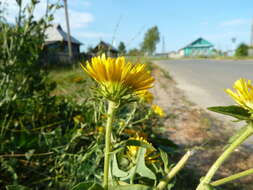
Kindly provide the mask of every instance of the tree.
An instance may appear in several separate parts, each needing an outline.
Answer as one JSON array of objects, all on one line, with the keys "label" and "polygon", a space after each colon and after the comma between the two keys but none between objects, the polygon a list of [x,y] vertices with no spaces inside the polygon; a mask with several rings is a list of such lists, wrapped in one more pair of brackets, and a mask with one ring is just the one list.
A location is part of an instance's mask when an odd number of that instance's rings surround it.
[{"label": "tree", "polygon": [[236,56],[248,56],[248,49],[249,49],[248,45],[247,45],[243,43],[241,43],[236,50],[235,55]]},{"label": "tree", "polygon": [[149,55],[151,55],[155,52],[157,43],[159,43],[160,39],[160,34],[157,26],[153,26],[155,27],[150,28],[145,34],[144,40],[142,44],[141,45],[141,50],[145,53]]},{"label": "tree", "polygon": [[129,56],[138,56],[142,55],[142,52],[136,48],[132,48],[134,49],[130,49],[128,53]]},{"label": "tree", "polygon": [[121,55],[125,55],[126,53],[126,47],[124,43],[125,42],[120,42],[118,48],[118,50]]}]

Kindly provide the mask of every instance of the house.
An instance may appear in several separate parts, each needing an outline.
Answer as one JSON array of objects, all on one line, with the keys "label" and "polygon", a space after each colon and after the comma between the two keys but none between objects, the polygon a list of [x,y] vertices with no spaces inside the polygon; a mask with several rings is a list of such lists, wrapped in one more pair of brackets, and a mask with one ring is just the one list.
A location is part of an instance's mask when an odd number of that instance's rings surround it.
[{"label": "house", "polygon": [[206,40],[202,38],[199,38],[197,39],[186,46],[180,49],[179,48],[178,54],[181,56],[189,57],[194,56],[211,56],[213,52],[213,47],[215,46]]},{"label": "house", "polygon": [[[68,53],[68,38],[67,34],[58,23],[57,25],[53,25],[47,29],[45,33],[46,35],[46,37],[44,49],[44,57],[51,60],[52,61],[66,62],[68,59],[69,54]],[[80,54],[80,46],[83,44],[71,35],[71,39],[73,58],[77,60]]]},{"label": "house", "polygon": [[105,56],[113,57],[117,57],[119,55],[119,51],[114,47],[110,44],[103,41],[100,41],[98,45],[96,46],[95,47],[92,52],[94,53],[92,54],[99,55],[100,55],[104,53],[107,55]]},{"label": "house", "polygon": [[178,59],[176,58],[181,58],[182,56],[178,53],[180,52],[172,51],[168,53],[168,57],[171,58]]}]

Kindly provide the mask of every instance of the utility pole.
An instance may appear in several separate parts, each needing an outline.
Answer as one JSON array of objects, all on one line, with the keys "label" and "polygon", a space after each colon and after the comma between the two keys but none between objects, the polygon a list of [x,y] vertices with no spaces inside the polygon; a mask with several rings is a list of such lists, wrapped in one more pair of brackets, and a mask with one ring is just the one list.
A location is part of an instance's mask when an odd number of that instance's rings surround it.
[{"label": "utility pole", "polygon": [[165,39],[163,35],[162,40],[162,53],[165,53]]},{"label": "utility pole", "polygon": [[69,20],[68,9],[67,4],[67,0],[63,0],[64,2],[65,15],[66,21],[67,31],[68,45],[69,57],[69,61],[71,62],[73,55],[72,49],[71,38],[70,29]]},{"label": "utility pole", "polygon": [[253,46],[253,19],[252,19],[251,32],[251,37],[250,46]]},{"label": "utility pole", "polygon": [[232,37],[234,38],[231,38],[232,44],[232,50],[231,51],[232,55],[234,55],[236,50],[236,37]]}]

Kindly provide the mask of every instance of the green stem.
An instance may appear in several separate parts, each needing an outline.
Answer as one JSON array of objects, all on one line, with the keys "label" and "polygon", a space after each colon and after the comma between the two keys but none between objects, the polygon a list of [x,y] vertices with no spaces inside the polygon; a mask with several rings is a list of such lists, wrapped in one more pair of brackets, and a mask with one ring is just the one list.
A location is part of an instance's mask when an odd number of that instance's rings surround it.
[{"label": "green stem", "polygon": [[247,138],[253,134],[253,126],[251,122],[247,127],[245,131],[233,142],[229,145],[229,146],[216,161],[209,170],[206,175],[201,181],[196,190],[204,190],[206,189],[206,185],[209,184],[213,177],[224,161],[228,159],[229,157],[237,147],[243,143]]},{"label": "green stem", "polygon": [[110,157],[111,145],[111,141],[112,123],[114,118],[114,114],[116,109],[116,103],[111,101],[108,101],[107,121],[106,126],[105,146],[104,159],[104,180],[103,178],[104,189],[106,190],[108,189],[109,175],[109,171]]},{"label": "green stem", "polygon": [[176,165],[177,166],[173,167],[167,176],[165,176],[163,180],[161,180],[157,186],[157,190],[161,190],[165,189],[170,180],[182,169],[192,154],[192,152],[191,151],[187,151],[183,157],[181,159]]},{"label": "green stem", "polygon": [[253,174],[253,169],[250,169],[246,170],[242,172],[235,174],[225,178],[215,181],[210,184],[213,186],[219,186],[223,184],[227,183],[231,181],[233,181],[246,176]]}]

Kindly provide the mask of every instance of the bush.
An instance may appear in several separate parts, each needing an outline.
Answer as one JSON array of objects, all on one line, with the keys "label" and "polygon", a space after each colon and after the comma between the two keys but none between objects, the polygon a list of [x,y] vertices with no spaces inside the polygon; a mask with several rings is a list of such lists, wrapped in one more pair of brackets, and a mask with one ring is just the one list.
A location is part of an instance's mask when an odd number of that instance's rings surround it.
[{"label": "bush", "polygon": [[248,56],[248,47],[249,49],[248,45],[247,45],[243,43],[241,44],[240,44],[236,50],[235,55],[236,56],[241,57]]}]

